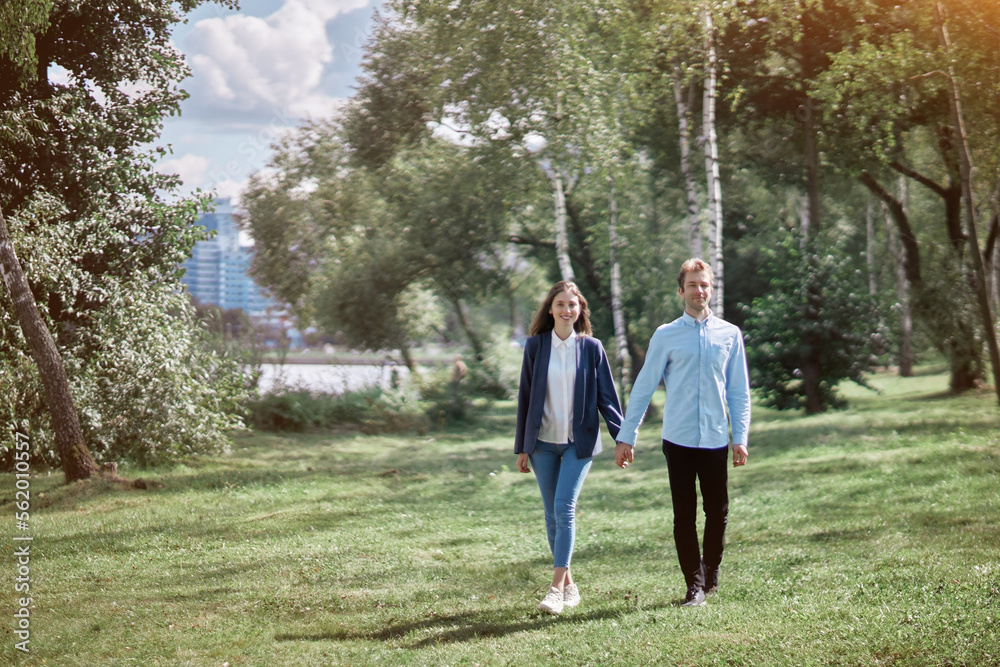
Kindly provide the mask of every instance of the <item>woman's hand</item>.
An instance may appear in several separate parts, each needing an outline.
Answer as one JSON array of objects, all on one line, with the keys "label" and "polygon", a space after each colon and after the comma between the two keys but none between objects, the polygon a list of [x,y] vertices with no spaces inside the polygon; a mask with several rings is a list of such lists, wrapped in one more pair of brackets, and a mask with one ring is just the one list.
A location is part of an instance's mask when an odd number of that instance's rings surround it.
[{"label": "woman's hand", "polygon": [[529,455],[523,452],[518,454],[517,462],[518,470],[523,473],[527,473],[531,472],[529,465]]}]

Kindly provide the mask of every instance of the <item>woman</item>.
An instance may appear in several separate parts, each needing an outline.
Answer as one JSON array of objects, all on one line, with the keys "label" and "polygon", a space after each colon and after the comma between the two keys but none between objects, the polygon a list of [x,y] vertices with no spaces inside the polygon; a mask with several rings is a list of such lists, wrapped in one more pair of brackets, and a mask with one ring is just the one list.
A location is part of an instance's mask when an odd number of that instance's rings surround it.
[{"label": "woman", "polygon": [[553,286],[536,314],[525,346],[519,390],[515,449],[519,471],[529,473],[533,465],[543,501],[548,540],[554,561],[553,582],[538,609],[553,614],[580,603],[580,596],[569,570],[575,536],[575,510],[578,497],[594,455],[601,452],[598,411],[603,416],[612,439],[616,438],[622,421],[621,409],[607,357],[600,341],[592,337],[587,302],[573,282],[561,281]]}]

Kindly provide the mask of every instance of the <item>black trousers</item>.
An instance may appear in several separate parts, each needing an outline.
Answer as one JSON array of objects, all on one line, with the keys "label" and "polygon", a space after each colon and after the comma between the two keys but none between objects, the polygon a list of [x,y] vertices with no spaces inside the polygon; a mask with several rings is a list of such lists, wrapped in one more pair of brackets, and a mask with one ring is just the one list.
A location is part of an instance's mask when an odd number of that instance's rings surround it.
[{"label": "black trousers", "polygon": [[[705,449],[682,446],[663,440],[663,451],[666,458],[673,507],[674,521],[673,531],[678,558],[687,587],[695,585],[704,588],[706,570],[718,569],[722,559],[729,508],[728,489],[728,446],[714,449]],[[700,553],[696,526],[697,506],[696,478],[700,486],[705,516],[703,551]]]}]

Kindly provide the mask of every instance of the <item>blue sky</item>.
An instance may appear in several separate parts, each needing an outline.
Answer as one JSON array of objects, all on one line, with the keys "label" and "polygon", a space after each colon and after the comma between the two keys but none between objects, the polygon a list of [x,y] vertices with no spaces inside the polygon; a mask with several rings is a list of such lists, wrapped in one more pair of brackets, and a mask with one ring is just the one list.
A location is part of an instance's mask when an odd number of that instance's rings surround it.
[{"label": "blue sky", "polygon": [[160,171],[179,174],[184,182],[182,192],[215,189],[220,196],[238,196],[251,172],[264,168],[270,156],[270,144],[307,118],[331,116],[341,102],[352,94],[363,48],[370,35],[373,11],[381,0],[242,0],[240,11],[227,10],[215,4],[204,4],[189,15],[187,23],[175,26],[173,45],[184,53],[193,75],[181,85],[191,96],[182,105],[182,116],[167,119],[158,145],[170,145],[173,152],[157,164]]}]

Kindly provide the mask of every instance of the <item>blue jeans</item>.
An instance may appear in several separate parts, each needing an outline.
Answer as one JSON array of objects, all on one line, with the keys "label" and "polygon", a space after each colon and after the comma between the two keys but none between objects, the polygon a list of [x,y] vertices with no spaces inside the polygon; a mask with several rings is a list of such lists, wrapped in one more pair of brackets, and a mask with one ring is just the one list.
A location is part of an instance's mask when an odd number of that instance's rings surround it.
[{"label": "blue jeans", "polygon": [[542,496],[548,540],[554,561],[554,568],[569,568],[575,539],[575,509],[584,480],[592,464],[592,457],[579,459],[573,443],[558,445],[541,441],[537,441],[530,458]]}]

